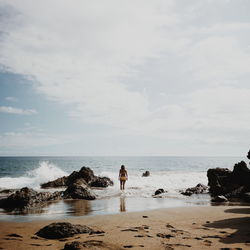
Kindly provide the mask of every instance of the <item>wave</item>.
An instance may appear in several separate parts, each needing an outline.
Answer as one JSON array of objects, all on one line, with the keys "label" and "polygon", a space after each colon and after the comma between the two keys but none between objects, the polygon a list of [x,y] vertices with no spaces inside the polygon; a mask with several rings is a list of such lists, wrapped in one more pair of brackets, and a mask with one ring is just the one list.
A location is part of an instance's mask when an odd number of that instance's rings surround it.
[{"label": "wave", "polygon": [[[151,197],[157,189],[162,188],[168,191],[164,196],[174,198],[179,196],[179,190],[194,186],[200,183],[206,184],[207,182],[206,172],[197,172],[191,171],[187,172],[179,171],[152,171],[150,177],[142,177],[142,171],[129,171],[129,178],[126,184],[125,190],[121,193],[120,188],[120,183],[118,179],[118,173],[111,171],[101,171],[98,176],[106,176],[113,180],[114,185],[105,189],[95,189],[94,191],[98,196],[100,198],[110,198],[122,195],[128,197]],[[69,174],[54,164],[45,161],[41,161],[36,169],[26,172],[23,176],[17,177],[6,177],[0,178],[0,189],[7,189],[28,187],[40,190],[40,184],[56,179],[60,177],[69,175]]]},{"label": "wave", "polygon": [[38,189],[40,188],[40,184],[43,183],[50,181],[63,176],[68,175],[68,173],[67,173],[55,165],[46,161],[42,161],[36,169],[26,172],[23,176],[17,177],[4,177],[0,178],[0,185],[1,189],[7,189],[27,187]]},{"label": "wave", "polygon": [[129,197],[151,197],[157,189],[162,188],[168,191],[165,195],[167,197],[179,197],[179,190],[180,190],[195,186],[199,183],[206,184],[207,182],[206,172],[192,172],[170,171],[163,171],[159,172],[152,172],[149,177],[142,177],[142,172],[135,172],[129,173],[129,178],[126,184],[125,190],[122,193],[120,190],[120,184],[118,178],[118,174],[113,172],[101,172],[100,175],[110,177],[114,182],[114,186],[109,187],[105,190],[96,190],[99,197],[105,198],[114,196],[118,196],[122,194]]}]

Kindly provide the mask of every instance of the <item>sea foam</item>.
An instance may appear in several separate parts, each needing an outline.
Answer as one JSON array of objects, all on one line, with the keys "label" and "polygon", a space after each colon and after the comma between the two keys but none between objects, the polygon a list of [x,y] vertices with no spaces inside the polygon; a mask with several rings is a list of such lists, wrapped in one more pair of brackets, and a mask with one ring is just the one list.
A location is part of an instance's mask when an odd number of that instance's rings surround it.
[{"label": "sea foam", "polygon": [[68,173],[67,173],[55,165],[46,161],[41,161],[38,166],[38,167],[25,173],[23,176],[17,177],[4,177],[0,178],[0,188],[3,189],[8,189],[17,188],[28,187],[38,189],[40,188],[40,184],[46,182],[56,179],[63,176],[68,175]]}]

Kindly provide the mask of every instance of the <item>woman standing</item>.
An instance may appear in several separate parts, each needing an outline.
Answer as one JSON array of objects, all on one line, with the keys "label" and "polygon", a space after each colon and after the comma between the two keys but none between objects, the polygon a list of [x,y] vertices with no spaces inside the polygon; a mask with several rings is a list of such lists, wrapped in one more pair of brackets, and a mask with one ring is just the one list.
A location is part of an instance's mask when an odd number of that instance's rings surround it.
[{"label": "woman standing", "polygon": [[125,166],[123,165],[121,165],[121,168],[119,172],[120,188],[120,190],[124,190],[124,188],[126,180],[128,180],[128,175],[126,169],[125,171]]}]

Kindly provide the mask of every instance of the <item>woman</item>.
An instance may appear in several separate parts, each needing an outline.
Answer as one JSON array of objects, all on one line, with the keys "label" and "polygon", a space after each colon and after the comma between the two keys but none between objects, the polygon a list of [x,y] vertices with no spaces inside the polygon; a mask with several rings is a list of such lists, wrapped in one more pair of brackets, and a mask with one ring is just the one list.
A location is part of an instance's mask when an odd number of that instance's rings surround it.
[{"label": "woman", "polygon": [[125,171],[125,166],[123,165],[121,165],[121,168],[119,172],[120,188],[120,190],[124,190],[124,188],[126,180],[128,180],[128,175],[126,169]]}]

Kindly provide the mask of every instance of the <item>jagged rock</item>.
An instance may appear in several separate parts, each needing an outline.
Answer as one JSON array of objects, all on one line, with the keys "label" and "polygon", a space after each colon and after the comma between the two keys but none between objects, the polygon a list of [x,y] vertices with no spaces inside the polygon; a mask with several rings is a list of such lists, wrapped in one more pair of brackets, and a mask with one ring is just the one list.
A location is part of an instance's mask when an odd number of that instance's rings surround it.
[{"label": "jagged rock", "polygon": [[249,149],[247,156],[248,159],[250,159],[250,151]]},{"label": "jagged rock", "polygon": [[186,190],[181,192],[181,194],[188,196],[191,196],[193,194],[198,194],[207,193],[208,191],[208,187],[205,185],[198,183],[200,184],[198,184],[194,187],[186,189]]},{"label": "jagged rock", "polygon": [[66,182],[68,186],[69,185],[73,183],[78,179],[83,179],[87,184],[92,181],[95,180],[95,176],[93,171],[89,168],[87,167],[83,167],[79,170],[81,171],[75,171],[71,173],[68,177]]},{"label": "jagged rock", "polygon": [[66,186],[67,177],[65,176],[60,178],[59,178],[53,181],[48,182],[43,184],[41,184],[41,188],[55,188],[62,187]]},{"label": "jagged rock", "polygon": [[146,177],[150,176],[150,172],[149,171],[145,171],[142,175],[142,177]]},{"label": "jagged rock", "polygon": [[114,184],[112,180],[110,178],[106,177],[95,177],[97,178],[88,184],[92,187],[105,187],[112,186]]},{"label": "jagged rock", "polygon": [[250,202],[250,192],[243,194],[243,197],[244,201],[249,202]]},{"label": "jagged rock", "polygon": [[69,176],[65,177],[65,176],[49,182],[42,184],[41,185],[42,188],[51,188],[69,186],[71,185],[80,179],[80,180],[85,182],[85,184],[94,187],[106,187],[112,185],[113,185],[113,181],[110,178],[106,177],[101,177],[95,176],[93,171],[89,168],[87,167],[83,167],[79,170],[81,171],[76,171],[72,172]]},{"label": "jagged rock", "polygon": [[36,234],[37,236],[48,239],[55,239],[66,238],[74,236],[76,234],[82,234],[89,233],[87,234],[94,232],[94,230],[84,225],[74,225],[70,223],[66,222],[61,222],[57,223],[53,223],[46,226],[39,230]]},{"label": "jagged rock", "polygon": [[228,198],[242,198],[243,194],[249,192],[250,192],[250,171],[247,167],[246,163],[242,161],[234,165],[234,167],[233,171],[231,171],[227,169],[218,168],[214,169],[209,169],[207,172],[208,181],[209,189],[210,192],[212,197],[218,196],[219,195],[223,195],[227,197]]},{"label": "jagged rock", "polygon": [[74,183],[68,186],[68,187],[64,192],[64,198],[82,199],[88,200],[92,200],[96,199],[96,197],[94,193],[92,191],[86,184],[86,183],[83,179],[79,179]]},{"label": "jagged rock", "polygon": [[34,190],[26,187],[17,191],[6,198],[1,200],[0,205],[0,207],[4,208],[15,209],[25,210],[26,209],[30,209],[43,206],[46,202],[54,200],[58,200],[61,199],[62,193],[63,192],[56,192],[52,193],[48,192],[37,192]]},{"label": "jagged rock", "polygon": [[228,200],[225,196],[221,195],[222,196],[217,196],[212,199],[212,202],[227,202]]},{"label": "jagged rock", "polygon": [[157,190],[156,190],[154,195],[157,195],[165,192],[165,190],[163,189],[159,189]]}]

